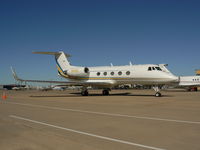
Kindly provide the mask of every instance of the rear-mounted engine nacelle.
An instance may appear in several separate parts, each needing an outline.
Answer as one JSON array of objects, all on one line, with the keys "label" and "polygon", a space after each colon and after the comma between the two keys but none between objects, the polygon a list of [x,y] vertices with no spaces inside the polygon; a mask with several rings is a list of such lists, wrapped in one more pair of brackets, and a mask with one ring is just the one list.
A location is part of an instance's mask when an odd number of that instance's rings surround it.
[{"label": "rear-mounted engine nacelle", "polygon": [[85,67],[81,67],[77,68],[73,68],[66,71],[65,74],[69,75],[70,76],[82,77],[85,76],[83,77],[89,76],[89,68]]}]

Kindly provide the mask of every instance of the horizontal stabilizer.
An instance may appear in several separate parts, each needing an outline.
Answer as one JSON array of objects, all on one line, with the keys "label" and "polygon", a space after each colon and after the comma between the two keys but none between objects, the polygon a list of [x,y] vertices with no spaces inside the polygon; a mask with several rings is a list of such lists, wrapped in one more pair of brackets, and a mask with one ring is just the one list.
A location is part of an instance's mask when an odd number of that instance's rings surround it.
[{"label": "horizontal stabilizer", "polygon": [[[52,55],[57,56],[61,54],[63,52],[31,52],[34,54],[39,54]],[[64,53],[66,57],[70,57],[72,56],[66,53]]]}]

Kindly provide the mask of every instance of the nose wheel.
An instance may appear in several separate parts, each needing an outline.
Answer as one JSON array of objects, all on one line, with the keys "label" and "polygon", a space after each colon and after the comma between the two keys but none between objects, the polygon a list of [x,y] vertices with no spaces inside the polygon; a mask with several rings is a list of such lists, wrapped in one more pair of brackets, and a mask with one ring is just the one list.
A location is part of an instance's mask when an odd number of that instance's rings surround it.
[{"label": "nose wheel", "polygon": [[155,97],[161,97],[162,95],[160,92],[156,92]]}]

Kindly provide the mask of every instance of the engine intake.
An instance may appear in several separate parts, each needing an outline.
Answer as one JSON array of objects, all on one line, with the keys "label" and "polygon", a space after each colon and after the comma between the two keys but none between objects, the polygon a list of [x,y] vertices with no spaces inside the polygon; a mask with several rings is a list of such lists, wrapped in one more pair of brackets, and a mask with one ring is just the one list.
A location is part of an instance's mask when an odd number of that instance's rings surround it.
[{"label": "engine intake", "polygon": [[66,71],[65,70],[65,74],[69,75],[70,76],[81,77],[85,77],[89,76],[89,68],[85,67],[79,67],[75,68],[72,68]]},{"label": "engine intake", "polygon": [[84,70],[85,73],[89,73],[89,68],[85,67]]}]

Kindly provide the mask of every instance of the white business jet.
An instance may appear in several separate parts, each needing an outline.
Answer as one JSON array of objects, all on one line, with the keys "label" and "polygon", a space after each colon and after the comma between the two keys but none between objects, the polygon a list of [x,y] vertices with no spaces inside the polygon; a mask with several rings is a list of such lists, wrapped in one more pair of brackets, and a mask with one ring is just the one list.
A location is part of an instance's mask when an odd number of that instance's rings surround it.
[{"label": "white business jet", "polygon": [[69,62],[67,58],[71,56],[61,51],[59,52],[32,52],[35,54],[43,54],[54,55],[57,65],[59,75],[63,77],[68,79],[68,81],[57,81],[35,80],[26,80],[18,78],[14,70],[12,70],[14,78],[19,81],[26,82],[33,82],[54,83],[63,84],[71,86],[82,86],[81,96],[88,96],[88,87],[97,87],[103,89],[102,95],[109,95],[109,92],[113,86],[114,87],[118,85],[127,84],[152,85],[156,93],[155,94],[156,98],[161,96],[160,90],[163,85],[169,85],[178,82],[178,77],[174,76],[166,67],[165,65],[146,64],[144,65],[131,65],[133,64],[122,66],[112,66],[114,65],[108,66],[90,67],[72,66]]}]

